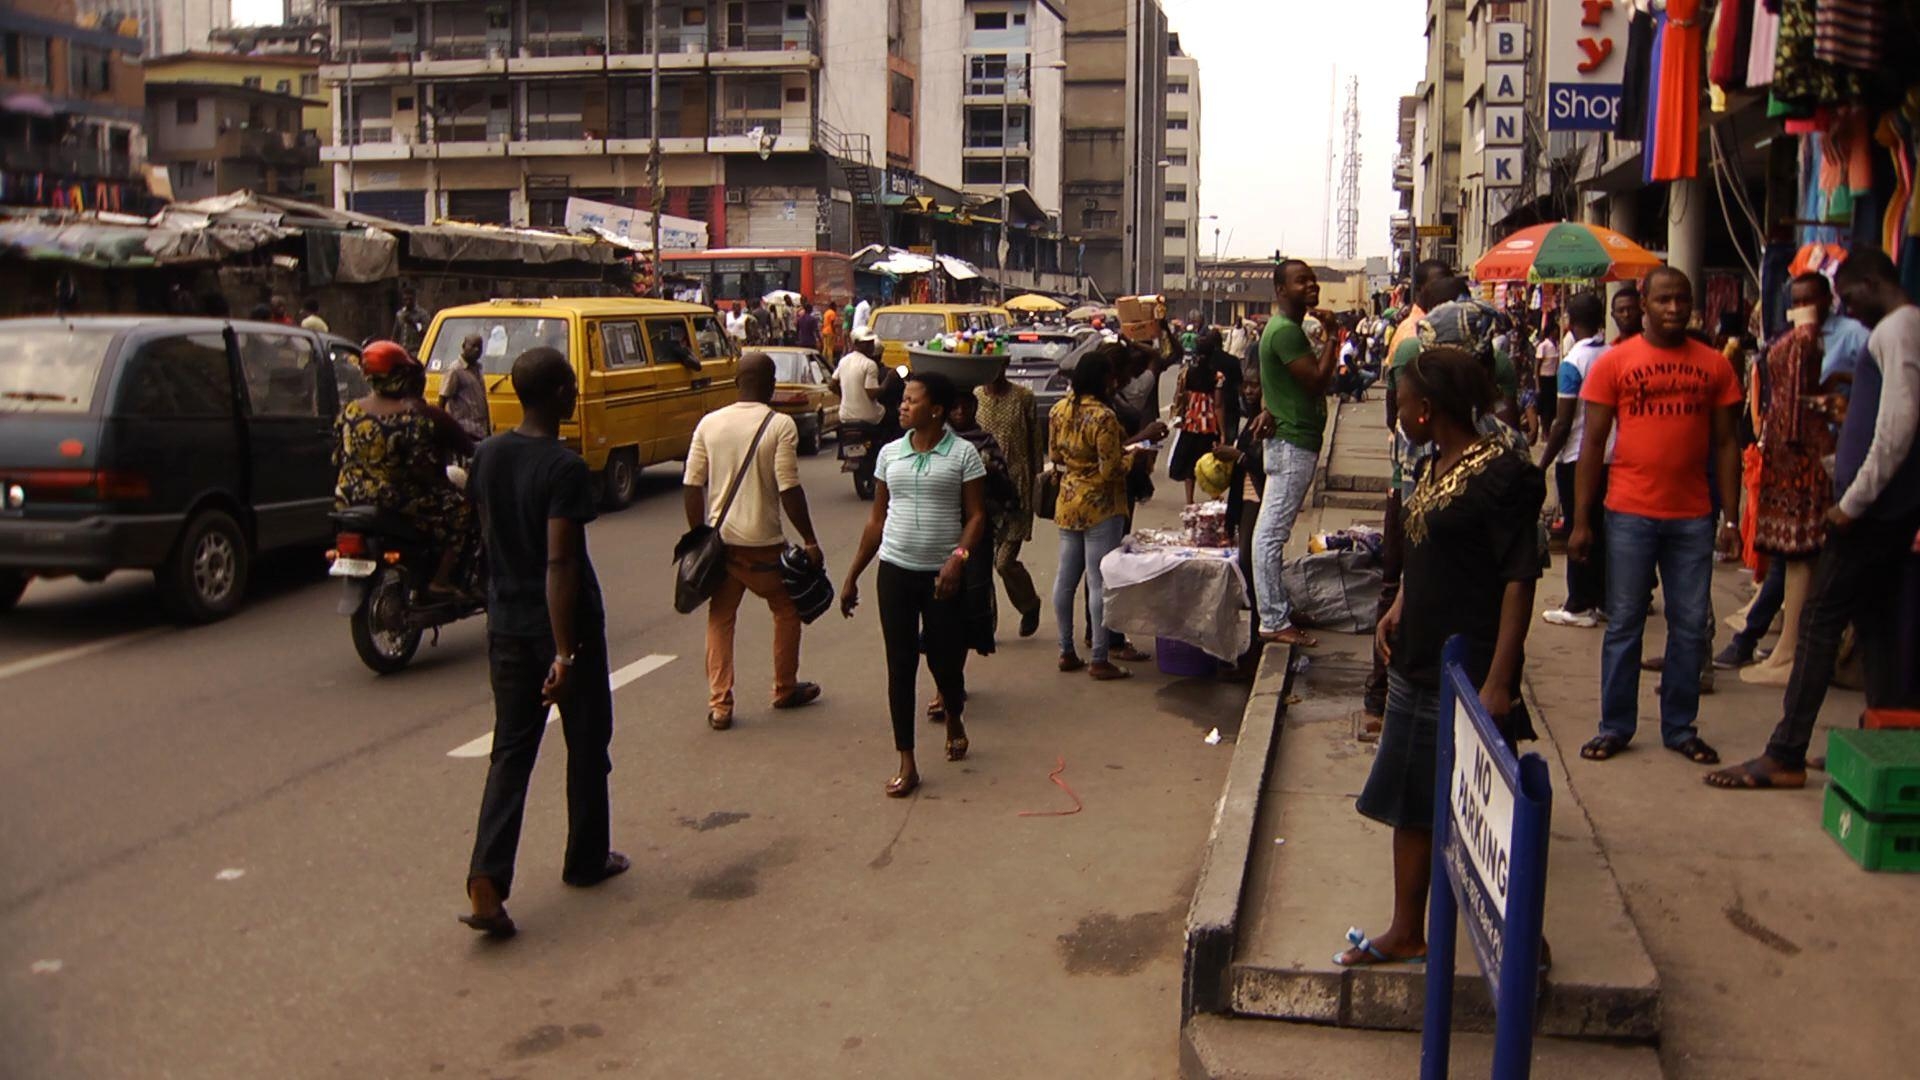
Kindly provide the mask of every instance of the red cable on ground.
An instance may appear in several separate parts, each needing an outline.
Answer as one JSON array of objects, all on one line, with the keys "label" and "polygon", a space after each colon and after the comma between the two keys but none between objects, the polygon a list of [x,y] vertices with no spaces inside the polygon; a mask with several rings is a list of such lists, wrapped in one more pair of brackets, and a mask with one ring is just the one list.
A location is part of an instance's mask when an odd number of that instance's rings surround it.
[{"label": "red cable on ground", "polygon": [[1025,817],[1054,816],[1068,816],[1079,813],[1083,808],[1082,800],[1065,781],[1060,778],[1066,767],[1065,759],[1058,757],[1056,767],[1049,775],[1049,780],[1058,786],[1073,799],[1074,805],[1070,810],[1036,811],[1019,811],[1016,816]]}]

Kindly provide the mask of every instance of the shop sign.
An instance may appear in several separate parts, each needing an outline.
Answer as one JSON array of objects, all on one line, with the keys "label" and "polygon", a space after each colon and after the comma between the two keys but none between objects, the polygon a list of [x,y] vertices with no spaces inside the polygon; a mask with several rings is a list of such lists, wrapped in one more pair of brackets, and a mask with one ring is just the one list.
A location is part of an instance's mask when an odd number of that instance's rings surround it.
[{"label": "shop sign", "polygon": [[1521,146],[1524,142],[1525,109],[1521,106],[1499,106],[1489,105],[1485,110],[1484,145],[1492,147]]},{"label": "shop sign", "polygon": [[1416,227],[1416,235],[1420,238],[1452,239],[1454,233],[1454,226],[1445,224],[1436,225],[1421,225]]},{"label": "shop sign", "polygon": [[1524,60],[1527,43],[1527,27],[1517,22],[1490,23],[1486,29],[1485,52],[1486,56],[1483,121],[1480,137],[1483,186],[1488,189],[1513,188],[1521,185],[1525,138],[1525,115],[1527,104],[1527,74]]},{"label": "shop sign", "polygon": [[1622,91],[1627,28],[1631,13],[1628,0],[1543,0],[1549,5],[1547,31],[1549,40],[1546,51],[1547,127],[1549,131],[1612,131]]},{"label": "shop sign", "polygon": [[1525,101],[1525,65],[1518,63],[1489,63],[1486,68],[1485,100],[1489,106],[1520,105]]},{"label": "shop sign", "polygon": [[[583,234],[599,231],[620,239],[650,242],[653,219],[648,211],[569,196],[565,207],[563,225],[570,233]],[[662,214],[660,243],[663,250],[706,250],[708,246],[708,227],[706,222]]]},{"label": "shop sign", "polygon": [[1520,147],[1489,147],[1483,154],[1483,183],[1486,188],[1513,188],[1521,185],[1524,149]]}]

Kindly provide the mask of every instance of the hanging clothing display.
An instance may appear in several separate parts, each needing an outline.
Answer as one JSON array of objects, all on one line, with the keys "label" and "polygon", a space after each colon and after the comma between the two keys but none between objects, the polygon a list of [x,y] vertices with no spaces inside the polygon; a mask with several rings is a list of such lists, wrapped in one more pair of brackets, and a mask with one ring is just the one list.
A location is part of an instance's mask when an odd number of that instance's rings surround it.
[{"label": "hanging clothing display", "polygon": [[1769,3],[1753,0],[1751,11],[1750,43],[1747,61],[1746,85],[1753,88],[1765,87],[1773,83],[1780,22],[1778,14]]},{"label": "hanging clothing display", "polygon": [[1724,90],[1735,90],[1746,88],[1751,41],[1752,12],[1757,0],[1722,0],[1714,15],[1713,31],[1710,38],[1710,57],[1708,78],[1713,85]]},{"label": "hanging clothing display", "polygon": [[1882,36],[1884,32],[1883,0],[1819,0],[1815,13],[1814,54],[1820,61],[1871,72],[1879,68],[1882,52]]},{"label": "hanging clothing display", "polygon": [[1694,178],[1699,175],[1700,110],[1699,104],[1704,31],[1703,0],[1670,0],[1661,26],[1652,138],[1650,178],[1659,182]]},{"label": "hanging clothing display", "polygon": [[1819,59],[1815,47],[1818,2],[1814,0],[1781,0],[1779,39],[1775,60],[1769,116],[1808,116],[1819,106],[1841,104],[1856,100],[1862,95],[1860,71]]},{"label": "hanging clothing display", "polygon": [[1616,112],[1615,138],[1638,142],[1645,138],[1648,110],[1654,40],[1654,20],[1651,14],[1635,5],[1629,24],[1627,44],[1623,62],[1623,79],[1622,92]]}]

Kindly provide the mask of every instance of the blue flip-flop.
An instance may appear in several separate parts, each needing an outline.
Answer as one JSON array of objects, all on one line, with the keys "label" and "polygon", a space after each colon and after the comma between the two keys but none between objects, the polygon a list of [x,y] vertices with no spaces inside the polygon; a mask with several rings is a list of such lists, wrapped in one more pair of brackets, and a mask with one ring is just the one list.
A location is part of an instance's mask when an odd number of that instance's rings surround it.
[{"label": "blue flip-flop", "polygon": [[1389,956],[1377,948],[1369,937],[1357,927],[1350,927],[1345,936],[1346,940],[1353,949],[1358,949],[1370,959],[1358,962],[1343,961],[1346,951],[1334,955],[1333,962],[1336,966],[1350,967],[1373,966],[1391,964],[1405,964],[1414,965],[1423,964],[1426,958],[1425,953],[1411,957],[1399,957]]}]

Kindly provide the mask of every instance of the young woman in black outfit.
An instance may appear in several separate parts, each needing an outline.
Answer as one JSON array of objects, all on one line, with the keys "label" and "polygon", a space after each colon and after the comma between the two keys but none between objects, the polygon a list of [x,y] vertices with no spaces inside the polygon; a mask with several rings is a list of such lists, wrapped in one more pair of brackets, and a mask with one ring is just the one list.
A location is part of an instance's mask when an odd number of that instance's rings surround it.
[{"label": "young woman in black outfit", "polygon": [[1398,420],[1413,443],[1435,442],[1439,453],[1425,463],[1403,511],[1406,542],[1401,592],[1376,630],[1376,643],[1390,663],[1384,727],[1370,776],[1355,805],[1363,815],[1393,827],[1394,898],[1391,927],[1376,939],[1350,929],[1347,950],[1333,959],[1342,966],[1416,961],[1426,956],[1425,913],[1431,870],[1442,647],[1452,635],[1464,635],[1469,647],[1468,674],[1509,743],[1535,737],[1519,691],[1522,655],[1540,564],[1536,527],[1545,492],[1544,474],[1508,440],[1478,434],[1475,415],[1493,408],[1497,393],[1485,367],[1463,349],[1428,346],[1399,375]]}]

